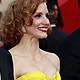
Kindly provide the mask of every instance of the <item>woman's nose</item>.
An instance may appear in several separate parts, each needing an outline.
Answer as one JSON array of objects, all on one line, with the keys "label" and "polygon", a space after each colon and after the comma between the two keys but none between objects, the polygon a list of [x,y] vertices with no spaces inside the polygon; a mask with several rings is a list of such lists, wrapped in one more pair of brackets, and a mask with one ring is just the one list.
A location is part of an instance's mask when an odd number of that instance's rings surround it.
[{"label": "woman's nose", "polygon": [[50,25],[49,19],[45,16],[44,15],[42,22],[44,23],[42,24]]}]

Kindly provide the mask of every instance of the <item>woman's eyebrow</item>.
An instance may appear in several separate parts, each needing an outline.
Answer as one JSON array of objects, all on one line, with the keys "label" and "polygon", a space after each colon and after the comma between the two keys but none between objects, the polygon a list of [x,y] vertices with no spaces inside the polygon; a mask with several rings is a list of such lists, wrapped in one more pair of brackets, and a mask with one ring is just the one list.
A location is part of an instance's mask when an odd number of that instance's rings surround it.
[{"label": "woman's eyebrow", "polygon": [[42,12],[37,12],[34,14],[42,14]]}]

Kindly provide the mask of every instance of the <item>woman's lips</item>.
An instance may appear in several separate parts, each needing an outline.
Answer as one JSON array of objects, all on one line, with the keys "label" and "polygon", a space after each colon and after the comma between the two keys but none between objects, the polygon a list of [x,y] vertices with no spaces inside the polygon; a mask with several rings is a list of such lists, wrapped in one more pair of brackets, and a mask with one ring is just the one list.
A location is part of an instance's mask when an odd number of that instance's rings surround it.
[{"label": "woman's lips", "polygon": [[38,29],[42,32],[47,32],[48,27],[39,27]]}]

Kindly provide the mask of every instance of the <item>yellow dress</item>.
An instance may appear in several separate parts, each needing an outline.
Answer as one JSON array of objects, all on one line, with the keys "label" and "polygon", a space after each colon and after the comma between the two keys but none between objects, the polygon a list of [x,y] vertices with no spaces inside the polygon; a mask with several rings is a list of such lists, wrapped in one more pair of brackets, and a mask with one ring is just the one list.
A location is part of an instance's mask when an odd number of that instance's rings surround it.
[{"label": "yellow dress", "polygon": [[61,78],[59,72],[57,70],[56,74],[51,77],[49,77],[45,74],[39,71],[33,71],[28,73],[24,75],[23,75],[16,79],[17,80],[61,80]]}]

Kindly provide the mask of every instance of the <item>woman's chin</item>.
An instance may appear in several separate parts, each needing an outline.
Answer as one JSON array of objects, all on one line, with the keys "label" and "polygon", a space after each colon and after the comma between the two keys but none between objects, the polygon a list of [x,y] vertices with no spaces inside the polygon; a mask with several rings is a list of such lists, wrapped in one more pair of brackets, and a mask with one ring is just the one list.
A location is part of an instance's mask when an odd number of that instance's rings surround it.
[{"label": "woman's chin", "polygon": [[49,35],[46,34],[40,37],[40,39],[48,38],[46,37]]}]

